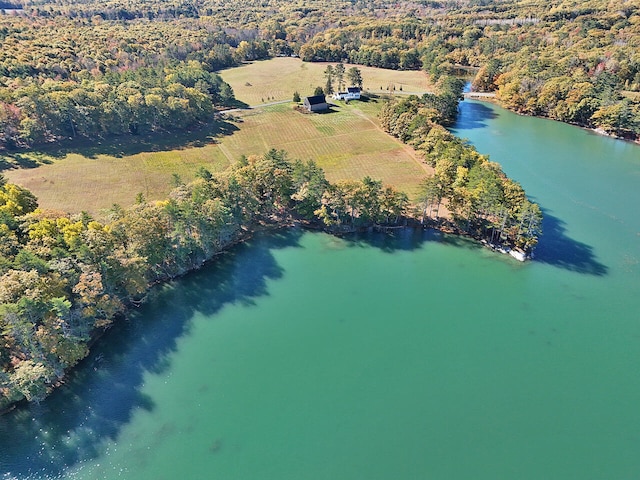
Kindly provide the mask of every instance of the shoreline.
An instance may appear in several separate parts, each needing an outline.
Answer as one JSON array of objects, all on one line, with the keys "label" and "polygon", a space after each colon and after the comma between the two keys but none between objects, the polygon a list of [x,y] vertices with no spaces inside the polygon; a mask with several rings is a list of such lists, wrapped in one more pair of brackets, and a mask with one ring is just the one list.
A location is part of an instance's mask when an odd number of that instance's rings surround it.
[{"label": "shoreline", "polygon": [[[342,231],[329,229],[317,221],[310,221],[289,215],[285,217],[273,219],[274,223],[260,222],[251,228],[241,232],[222,249],[200,264],[173,277],[151,283],[140,299],[128,302],[126,310],[119,315],[116,321],[123,321],[132,312],[133,307],[137,308],[146,303],[152,290],[158,287],[197,271],[214,260],[217,256],[225,253],[234,247],[248,241],[257,234],[289,228],[298,228],[311,231],[322,232],[341,238],[350,235],[361,233],[376,232],[383,233],[388,235],[397,230],[432,230],[445,234],[469,238],[495,252],[505,254],[521,262],[532,260],[532,255],[523,253],[517,256],[513,253],[521,251],[500,245],[492,244],[485,239],[466,233],[457,228],[453,222],[445,218],[432,219],[428,222],[422,224],[412,217],[404,217],[403,221],[393,225],[371,225],[364,227],[351,227]],[[0,416],[1,416],[30,403],[25,397],[0,406]],[[64,384],[67,376],[72,374],[88,357],[88,356],[67,371],[50,386],[47,396]],[[89,348],[101,339],[109,329],[94,332],[88,346]]]},{"label": "shoreline", "polygon": [[[576,123],[566,122],[543,115],[537,115],[519,112],[504,105],[495,95],[491,96],[480,95],[476,96],[470,95],[464,99],[494,104],[518,115],[527,117],[543,119],[576,127],[601,136],[634,144],[640,146],[640,136],[633,138],[624,137],[608,132],[600,127],[591,127]],[[468,92],[471,94],[480,92]],[[494,92],[486,92],[489,93],[496,93]]]}]

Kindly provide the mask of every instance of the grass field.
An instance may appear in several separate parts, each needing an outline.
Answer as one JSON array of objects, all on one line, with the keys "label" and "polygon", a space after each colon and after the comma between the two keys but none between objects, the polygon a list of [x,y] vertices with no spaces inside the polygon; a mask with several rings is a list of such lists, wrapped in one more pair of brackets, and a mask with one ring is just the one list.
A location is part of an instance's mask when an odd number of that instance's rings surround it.
[{"label": "grass field", "polygon": [[316,114],[301,113],[293,109],[291,104],[271,106],[241,114],[240,130],[221,142],[231,156],[236,158],[241,155],[260,154],[271,148],[287,150],[291,159],[315,160],[325,171],[329,180],[360,179],[366,175],[402,189],[411,195],[415,193],[418,183],[427,174],[415,157],[414,151],[380,130],[375,115],[380,107],[375,101],[363,102],[354,101],[347,105],[338,101],[330,113]]},{"label": "grass field", "polygon": [[[251,105],[257,105],[274,101],[292,99],[294,91],[298,91],[301,96],[312,95],[315,87],[325,85],[326,80],[323,73],[328,63],[316,63],[304,62],[296,58],[280,57],[268,60],[260,61],[220,72],[223,79],[233,87],[235,95],[238,100]],[[404,92],[424,93],[430,90],[431,86],[425,73],[420,71],[395,71],[363,66],[357,66],[361,71],[363,79],[363,88],[374,93],[387,93],[387,87],[395,87],[398,92],[401,86]],[[344,64],[346,69],[355,65]]]},{"label": "grass field", "polygon": [[[0,169],[8,180],[30,189],[38,198],[40,207],[72,212],[86,211],[99,216],[101,211],[116,203],[125,206],[133,203],[139,192],[149,200],[164,198],[171,189],[172,174],[179,174],[184,181],[190,181],[201,165],[214,172],[223,170],[244,155],[261,154],[272,148],[287,150],[291,159],[314,160],[324,168],[329,180],[360,179],[366,175],[395,186],[413,196],[421,179],[426,175],[425,168],[415,157],[415,152],[379,129],[377,115],[383,103],[373,97],[370,101],[336,102],[330,113],[307,114],[294,110],[291,103],[234,112],[228,121],[220,121],[197,131],[172,134],[114,138],[107,143],[74,143],[40,151],[0,156]],[[307,81],[314,85],[322,81],[323,64],[304,64],[299,59],[279,58],[224,71],[223,76],[233,87],[239,100],[254,105],[253,96],[257,91],[269,91],[273,101],[288,99],[299,84]],[[426,79],[421,72],[399,72],[362,67],[364,80],[384,84],[405,82],[403,90],[426,88]],[[248,78],[252,79],[252,87],[245,86]]]},{"label": "grass field", "polygon": [[205,130],[177,135],[141,137],[125,137],[115,139],[107,146],[98,145],[74,147],[72,152],[65,149],[53,149],[10,156],[4,156],[0,158],[6,169],[2,172],[8,180],[31,190],[38,198],[40,207],[71,212],[85,211],[96,214],[116,203],[126,206],[133,203],[138,193],[143,193],[148,200],[164,199],[171,189],[173,174],[178,174],[185,181],[191,180],[202,165],[213,172],[224,170],[230,163],[211,136],[219,134],[218,127]]}]

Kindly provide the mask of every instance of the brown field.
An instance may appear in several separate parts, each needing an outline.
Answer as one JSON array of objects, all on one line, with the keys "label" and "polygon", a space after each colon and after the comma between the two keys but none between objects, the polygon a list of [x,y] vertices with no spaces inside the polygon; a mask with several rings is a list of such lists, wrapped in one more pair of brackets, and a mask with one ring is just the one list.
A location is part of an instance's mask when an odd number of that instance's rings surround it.
[{"label": "brown field", "polygon": [[[268,60],[255,62],[239,67],[226,70],[220,72],[221,77],[232,86],[237,99],[249,105],[257,105],[270,102],[292,99],[294,91],[298,91],[301,96],[312,95],[316,86],[324,86],[326,81],[323,72],[329,63],[317,63],[303,62],[297,58],[280,57]],[[395,71],[363,66],[357,66],[361,71],[363,79],[363,88],[373,93],[387,93],[387,87],[393,92],[393,85],[398,93],[401,87],[403,92],[422,93],[430,91],[431,87],[426,74],[420,71]],[[345,64],[346,69],[356,65]]]},{"label": "brown field", "polygon": [[[367,175],[415,195],[419,182],[426,174],[425,167],[417,159],[413,150],[380,130],[377,115],[382,104],[382,99],[373,98],[368,101],[336,102],[330,113],[307,114],[294,110],[292,102],[236,112],[228,115],[228,120],[215,123],[193,132],[116,138],[103,145],[92,143],[84,145],[76,143],[40,151],[0,157],[0,169],[8,180],[28,188],[37,196],[42,207],[72,212],[86,211],[99,216],[101,211],[117,203],[124,206],[132,204],[139,192],[149,200],[165,198],[171,188],[172,174],[179,174],[184,181],[192,180],[196,171],[203,166],[214,172],[223,170],[244,155],[261,154],[271,148],[287,150],[291,159],[314,160],[324,168],[329,180],[360,179]],[[302,63],[299,59],[279,58],[224,71],[222,76],[230,83],[240,101],[251,103],[265,91],[275,101],[288,99],[296,87],[308,82],[310,86],[321,82],[324,65]],[[406,93],[412,89],[425,91],[427,86],[425,74],[418,72],[400,72],[361,67],[365,82],[401,85]],[[253,86],[244,86],[250,77]]]}]

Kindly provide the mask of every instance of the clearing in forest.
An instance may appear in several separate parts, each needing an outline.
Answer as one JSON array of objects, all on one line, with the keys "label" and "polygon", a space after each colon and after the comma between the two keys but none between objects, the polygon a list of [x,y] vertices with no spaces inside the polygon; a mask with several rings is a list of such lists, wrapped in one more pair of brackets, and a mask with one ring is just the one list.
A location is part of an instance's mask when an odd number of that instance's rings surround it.
[{"label": "clearing in forest", "polygon": [[[335,67],[336,63],[321,63],[302,62],[299,58],[279,57],[273,59],[255,62],[220,72],[221,77],[232,86],[236,98],[240,101],[252,106],[273,101],[291,100],[296,90],[302,97],[312,95],[316,86],[324,87],[326,80],[323,73],[328,64]],[[354,66],[360,69],[363,80],[363,88],[373,93],[383,94],[392,93],[416,93],[421,94],[432,90],[432,86],[429,82],[426,74],[421,71],[398,71],[358,65],[345,64],[345,71]],[[334,90],[338,89],[334,80]],[[347,78],[345,74],[345,83]]]},{"label": "clearing in forest", "polygon": [[[183,181],[191,181],[202,165],[213,172],[222,171],[243,155],[262,154],[271,148],[287,150],[290,159],[315,160],[325,171],[329,180],[360,179],[366,175],[397,187],[414,197],[420,180],[426,175],[425,169],[416,158],[413,150],[379,129],[377,116],[382,104],[382,99],[372,98],[368,101],[334,102],[330,112],[321,114],[301,113],[290,103],[233,112],[228,118],[191,132],[117,137],[105,140],[101,144],[76,142],[40,151],[26,152],[0,158],[0,166],[8,180],[26,187],[37,196],[41,207],[71,212],[86,211],[97,216],[115,203],[125,206],[134,203],[139,192],[148,200],[164,199],[171,189],[173,174],[178,174]],[[304,81],[313,86],[323,83],[326,64],[305,63],[293,58],[278,58],[224,71],[221,75],[233,88],[239,101],[257,105],[249,91],[270,92],[271,101],[289,100],[296,89],[305,96]],[[426,76],[421,72],[400,72],[360,66],[366,89],[368,83],[402,86],[405,92],[422,87],[420,91],[427,90]],[[253,83],[251,87],[244,86],[250,77]],[[18,165],[22,168],[5,168]]]},{"label": "clearing in forest", "polygon": [[342,102],[333,102],[330,112],[319,114],[302,113],[293,109],[291,104],[276,105],[240,113],[240,130],[222,140],[222,145],[235,159],[242,155],[260,154],[271,148],[286,150],[291,159],[314,160],[324,169],[330,182],[345,179],[359,180],[367,175],[403,190],[413,196],[421,179],[427,174],[416,158],[413,150],[382,131],[378,125],[377,116],[382,100],[372,99],[367,102],[352,101],[348,106]]},{"label": "clearing in forest", "polygon": [[219,124],[211,124],[205,129],[195,132],[166,135],[132,136],[116,137],[103,141],[103,145],[82,146],[76,143],[66,148],[53,148],[39,151],[0,156],[0,168],[8,165],[21,167],[3,170],[2,174],[11,182],[27,188],[37,196],[40,207],[74,213],[84,211],[100,216],[101,210],[109,208],[114,204],[128,206],[135,202],[138,193],[142,193],[147,200],[157,200],[165,198],[172,189],[173,174],[177,174],[185,182],[193,180],[198,169],[203,166],[213,172],[221,171],[229,167],[229,161],[213,141],[213,135],[217,134]]}]

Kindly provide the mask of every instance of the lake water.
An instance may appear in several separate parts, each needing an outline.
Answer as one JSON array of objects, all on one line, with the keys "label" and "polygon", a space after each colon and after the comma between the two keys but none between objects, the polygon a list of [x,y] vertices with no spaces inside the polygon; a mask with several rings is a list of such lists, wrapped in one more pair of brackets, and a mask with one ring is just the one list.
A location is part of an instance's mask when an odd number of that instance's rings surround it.
[{"label": "lake water", "polygon": [[348,240],[296,230],[261,236],[221,257],[219,262],[164,288],[127,322],[111,331],[67,384],[39,406],[20,409],[0,419],[0,478],[324,480],[328,479],[547,480],[633,479],[640,473],[640,169],[640,148],[558,123],[515,115],[486,103],[464,102],[456,133],[467,138],[518,180],[545,211],[544,233],[534,262],[523,264],[462,239],[429,232],[402,232],[393,238],[377,235]]}]

